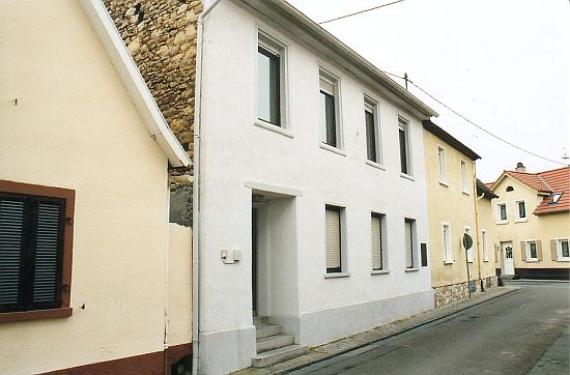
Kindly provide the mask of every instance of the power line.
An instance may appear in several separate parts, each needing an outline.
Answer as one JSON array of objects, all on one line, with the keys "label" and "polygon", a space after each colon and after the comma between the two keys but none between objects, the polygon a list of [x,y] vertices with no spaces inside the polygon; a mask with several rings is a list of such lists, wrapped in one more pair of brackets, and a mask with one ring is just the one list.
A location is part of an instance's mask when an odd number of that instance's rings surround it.
[{"label": "power line", "polygon": [[490,136],[510,146],[523,152],[543,160],[557,164],[566,166],[566,164],[561,162],[538,154],[515,144],[493,133],[482,126],[476,123],[452,108],[424,89],[406,76],[405,77],[392,73],[386,71],[382,71],[389,75],[400,79],[405,80],[414,86],[423,93],[445,108],[471,125],[475,127]]},{"label": "power line", "polygon": [[398,0],[396,1],[395,1],[377,6],[359,11],[352,13],[340,16],[327,20],[323,21],[319,23],[320,25],[347,18],[362,14],[379,9],[380,8],[388,6],[405,1],[406,0]]}]

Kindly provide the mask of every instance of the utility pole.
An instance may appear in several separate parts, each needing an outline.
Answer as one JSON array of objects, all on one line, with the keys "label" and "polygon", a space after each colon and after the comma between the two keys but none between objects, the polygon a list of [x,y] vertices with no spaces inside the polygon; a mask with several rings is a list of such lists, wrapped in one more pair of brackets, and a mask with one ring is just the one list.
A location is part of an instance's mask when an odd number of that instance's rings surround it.
[{"label": "utility pole", "polygon": [[404,73],[405,87],[407,91],[408,89],[408,74],[406,73]]}]

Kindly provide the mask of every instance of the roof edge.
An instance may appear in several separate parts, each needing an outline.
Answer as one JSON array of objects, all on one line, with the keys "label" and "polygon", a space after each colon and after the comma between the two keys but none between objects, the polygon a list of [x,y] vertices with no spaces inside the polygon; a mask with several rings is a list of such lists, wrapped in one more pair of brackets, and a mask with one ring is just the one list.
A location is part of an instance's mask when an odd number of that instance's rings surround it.
[{"label": "roof edge", "polygon": [[423,120],[422,123],[424,129],[447,143],[458,151],[469,157],[469,158],[474,161],[482,158],[470,148],[464,144],[442,128],[434,123],[430,120]]},{"label": "roof edge", "polygon": [[81,0],[81,5],[100,41],[103,45],[110,59],[142,119],[152,139],[156,142],[167,157],[172,167],[188,167],[192,165],[192,161],[168,125],[141,74],[125,45],[108,12],[101,0]]}]

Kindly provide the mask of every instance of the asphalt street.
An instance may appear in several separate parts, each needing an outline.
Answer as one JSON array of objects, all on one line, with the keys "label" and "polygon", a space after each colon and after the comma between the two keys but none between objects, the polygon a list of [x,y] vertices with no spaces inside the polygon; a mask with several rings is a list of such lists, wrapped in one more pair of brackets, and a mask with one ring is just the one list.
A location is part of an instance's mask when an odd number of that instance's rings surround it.
[{"label": "asphalt street", "polygon": [[524,281],[514,283],[520,290],[476,306],[394,337],[313,365],[294,372],[294,374],[393,374],[397,375],[418,374],[426,375],[487,374],[569,375],[568,360],[570,347],[568,331],[570,324],[570,284],[566,283]]}]

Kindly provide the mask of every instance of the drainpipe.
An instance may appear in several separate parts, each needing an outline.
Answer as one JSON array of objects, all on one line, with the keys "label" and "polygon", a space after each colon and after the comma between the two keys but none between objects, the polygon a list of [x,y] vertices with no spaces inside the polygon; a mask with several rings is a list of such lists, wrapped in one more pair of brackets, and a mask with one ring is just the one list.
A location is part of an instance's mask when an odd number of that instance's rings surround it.
[{"label": "drainpipe", "polygon": [[200,257],[201,253],[200,242],[200,168],[201,138],[200,138],[202,122],[201,123],[202,100],[202,84],[203,80],[202,71],[203,43],[203,37],[204,21],[206,17],[222,0],[215,0],[208,8],[203,11],[198,18],[197,27],[196,79],[195,100],[194,139],[194,148],[193,211],[193,237],[192,235],[193,259],[192,267],[193,275],[192,300],[192,320],[193,324],[192,341],[192,350],[193,354],[192,365],[192,374],[197,375],[199,368],[199,359],[200,331],[199,327],[200,317],[200,291],[199,284],[201,276],[200,269]]},{"label": "drainpipe", "polygon": [[475,183],[473,196],[477,198],[474,199],[475,207],[475,220],[477,244],[477,251],[478,271],[478,275],[480,282],[481,291],[484,292],[484,284],[482,279],[481,266],[481,249],[480,234],[479,215],[478,206],[478,202],[484,195],[484,193],[479,197],[476,196],[477,190],[476,163],[475,161],[473,162],[474,166],[474,179]]}]

